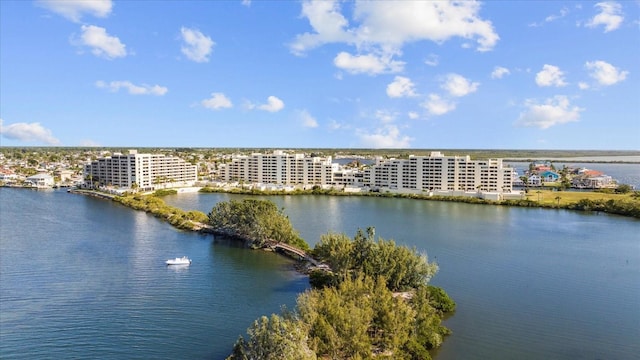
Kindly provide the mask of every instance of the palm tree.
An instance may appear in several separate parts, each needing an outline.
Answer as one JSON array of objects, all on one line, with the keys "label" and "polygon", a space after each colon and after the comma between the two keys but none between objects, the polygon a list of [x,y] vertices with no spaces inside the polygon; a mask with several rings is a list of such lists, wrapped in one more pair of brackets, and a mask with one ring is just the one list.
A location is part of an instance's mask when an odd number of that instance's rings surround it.
[{"label": "palm tree", "polygon": [[523,183],[525,188],[525,192],[527,193],[529,189],[529,186],[528,177],[524,175],[519,177],[521,178],[520,179]]},{"label": "palm tree", "polygon": [[561,199],[561,197],[560,196],[556,196],[555,199],[557,202],[557,204],[558,206]]},{"label": "palm tree", "polygon": [[541,198],[541,193],[543,193],[539,190],[535,192],[538,194],[538,202],[540,202]]}]

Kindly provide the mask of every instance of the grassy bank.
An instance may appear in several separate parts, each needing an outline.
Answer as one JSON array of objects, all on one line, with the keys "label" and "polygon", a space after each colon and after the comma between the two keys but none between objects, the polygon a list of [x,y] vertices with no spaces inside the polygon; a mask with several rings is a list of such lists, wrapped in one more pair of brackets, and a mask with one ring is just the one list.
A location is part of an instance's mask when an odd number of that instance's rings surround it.
[{"label": "grassy bank", "polygon": [[625,194],[621,194],[597,192],[562,191],[557,191],[545,189],[540,190],[531,190],[526,195],[527,199],[533,201],[537,202],[544,206],[553,205],[557,205],[564,207],[584,199],[595,201],[627,201],[640,203],[638,196],[631,193]]}]

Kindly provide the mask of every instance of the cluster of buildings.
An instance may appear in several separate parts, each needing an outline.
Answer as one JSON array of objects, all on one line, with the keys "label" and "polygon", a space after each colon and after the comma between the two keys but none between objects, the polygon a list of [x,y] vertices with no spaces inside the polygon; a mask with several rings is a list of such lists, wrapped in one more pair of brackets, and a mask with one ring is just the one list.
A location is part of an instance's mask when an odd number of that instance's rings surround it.
[{"label": "cluster of buildings", "polygon": [[605,174],[600,171],[583,168],[575,168],[565,167],[558,173],[550,163],[532,163],[523,176],[516,176],[513,183],[515,187],[539,187],[547,183],[564,182],[567,187],[578,189],[593,189],[612,188],[617,186],[616,181],[610,176]]},{"label": "cluster of buildings", "polygon": [[72,186],[81,182],[82,178],[74,171],[65,166],[66,164],[61,163],[41,164],[37,164],[34,175],[27,176],[16,173],[13,168],[27,168],[33,166],[24,160],[12,161],[7,164],[4,154],[0,153],[0,161],[3,163],[0,166],[0,184],[19,186],[23,187],[44,188],[49,188],[59,186]]},{"label": "cluster of buildings", "polygon": [[288,154],[281,151],[275,151],[271,154],[256,153],[249,155],[234,156],[229,163],[220,165],[218,175],[221,180],[232,186],[248,184],[261,189],[289,189],[314,187],[341,189],[348,192],[372,191],[416,194],[470,196],[496,199],[515,198],[522,198],[523,194],[512,190],[514,170],[503,164],[502,159],[471,160],[469,156],[446,156],[439,152],[431,152],[429,156],[411,156],[407,159],[390,159],[376,158],[375,163],[363,168],[347,168],[333,162],[331,157],[312,157],[301,154]]},{"label": "cluster of buildings", "polygon": [[[407,159],[390,159],[376,158],[374,164],[361,168],[349,168],[333,162],[332,156],[320,157],[277,150],[270,153],[255,153],[248,155],[233,155],[229,161],[218,166],[217,186],[237,187],[241,186],[263,190],[291,190],[318,187],[326,189],[338,189],[349,192],[369,191],[418,194],[468,196],[498,199],[523,197],[522,193],[513,191],[512,186],[514,173],[513,169],[504,165],[501,159],[471,160],[469,156],[446,156],[439,152],[433,152],[428,156],[411,156]],[[145,191],[168,188],[195,186],[198,180],[197,167],[179,158],[157,154],[140,154],[132,150],[127,154],[116,153],[110,156],[99,158],[86,165],[84,169],[84,186],[92,188],[107,188],[116,191],[138,190]]]},{"label": "cluster of buildings", "polygon": [[[332,156],[316,156],[279,150],[269,153],[235,154],[221,159],[222,163],[203,165],[204,170],[211,168],[213,177],[207,182],[198,178],[198,166],[195,161],[188,162],[180,157],[154,153],[139,153],[135,150],[129,150],[128,154],[116,153],[105,155],[85,161],[81,175],[71,170],[58,169],[53,172],[43,172],[20,180],[23,185],[37,187],[53,187],[61,184],[100,189],[117,193],[128,191],[153,191],[158,189],[199,187],[209,185],[228,188],[241,187],[262,190],[281,190],[310,189],[315,187],[352,192],[383,192],[428,195],[480,197],[495,200],[524,198],[524,192],[513,190],[531,186],[542,186],[545,182],[570,181],[573,188],[601,188],[615,185],[615,180],[604,174],[585,169],[563,169],[562,176],[547,164],[533,164],[524,176],[519,176],[515,170],[500,159],[471,160],[470,156],[446,156],[440,152],[400,159],[378,157],[362,166],[347,166],[333,161]],[[16,175],[0,172],[0,182],[11,183]]]}]

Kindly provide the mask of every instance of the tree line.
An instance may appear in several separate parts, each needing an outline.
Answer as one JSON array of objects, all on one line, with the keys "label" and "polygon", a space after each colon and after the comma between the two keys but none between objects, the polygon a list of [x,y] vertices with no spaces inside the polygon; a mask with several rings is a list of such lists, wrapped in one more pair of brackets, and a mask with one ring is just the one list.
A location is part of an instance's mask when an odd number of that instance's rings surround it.
[{"label": "tree line", "polygon": [[175,227],[185,230],[193,230],[197,228],[197,223],[206,223],[207,219],[207,215],[202,212],[194,210],[186,211],[166,204],[159,196],[175,193],[175,190],[162,190],[152,195],[130,194],[122,196],[115,196],[113,200],[136,210],[141,210],[151,214],[168,222]]},{"label": "tree line", "polygon": [[283,209],[279,209],[274,202],[255,199],[243,199],[242,201],[234,200],[217,203],[208,215],[208,223],[217,233],[239,238],[249,242],[251,246],[259,248],[271,242],[284,242],[306,251],[310,250],[308,244],[300,237],[298,232],[293,227]]}]

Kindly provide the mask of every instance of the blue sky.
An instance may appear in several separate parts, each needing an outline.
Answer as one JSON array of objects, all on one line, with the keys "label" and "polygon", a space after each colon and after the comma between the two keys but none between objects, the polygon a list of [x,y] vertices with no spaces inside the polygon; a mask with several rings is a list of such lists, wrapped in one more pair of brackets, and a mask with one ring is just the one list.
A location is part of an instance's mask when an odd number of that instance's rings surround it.
[{"label": "blue sky", "polygon": [[640,150],[640,1],[507,1],[465,2],[425,1],[79,1],[68,0],[0,1],[0,146],[204,147],[341,148],[492,149],[568,149]]}]

